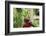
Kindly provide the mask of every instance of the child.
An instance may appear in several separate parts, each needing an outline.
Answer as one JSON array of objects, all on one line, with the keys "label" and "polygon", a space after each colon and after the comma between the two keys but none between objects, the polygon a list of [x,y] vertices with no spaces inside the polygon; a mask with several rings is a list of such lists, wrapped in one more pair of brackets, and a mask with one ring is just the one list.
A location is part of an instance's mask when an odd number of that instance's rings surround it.
[{"label": "child", "polygon": [[23,27],[31,27],[32,25],[32,23],[29,18],[25,18],[24,20],[24,24]]}]

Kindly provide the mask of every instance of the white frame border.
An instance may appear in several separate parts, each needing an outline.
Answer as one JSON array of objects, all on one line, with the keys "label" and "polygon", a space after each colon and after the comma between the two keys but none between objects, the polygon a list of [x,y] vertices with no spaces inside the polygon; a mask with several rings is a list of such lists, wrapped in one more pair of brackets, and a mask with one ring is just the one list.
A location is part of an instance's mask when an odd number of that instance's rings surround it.
[{"label": "white frame border", "polygon": [[[42,12],[42,6],[38,6],[32,5],[24,5],[14,4],[10,4],[10,32],[14,32],[25,31],[37,31],[42,30],[42,15],[44,14],[41,14]],[[13,8],[36,8],[40,9],[40,19],[39,23],[40,21],[40,27],[39,27],[35,28],[37,27],[33,28],[34,27],[30,28],[13,28]]]}]

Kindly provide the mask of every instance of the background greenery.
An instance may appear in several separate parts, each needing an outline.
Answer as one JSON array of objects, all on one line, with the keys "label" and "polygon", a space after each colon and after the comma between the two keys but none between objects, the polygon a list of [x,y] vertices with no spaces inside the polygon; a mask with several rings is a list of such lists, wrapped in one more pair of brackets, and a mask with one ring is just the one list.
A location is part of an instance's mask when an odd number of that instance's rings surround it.
[{"label": "background greenery", "polygon": [[[28,16],[28,18],[33,18],[31,19],[32,20],[32,27],[38,27],[39,26],[39,9],[30,9],[30,8],[13,8],[13,26],[14,28],[20,28],[23,27],[23,21],[24,20],[23,17],[25,17]],[[33,17],[36,17],[35,19]],[[38,18],[37,17],[38,17]]]}]

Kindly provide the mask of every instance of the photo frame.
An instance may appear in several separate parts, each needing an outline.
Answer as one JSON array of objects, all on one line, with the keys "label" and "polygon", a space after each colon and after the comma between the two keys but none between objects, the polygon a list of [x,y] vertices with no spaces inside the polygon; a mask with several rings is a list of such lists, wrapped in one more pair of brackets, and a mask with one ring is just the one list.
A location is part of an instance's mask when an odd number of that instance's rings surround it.
[{"label": "photo frame", "polygon": [[10,35],[23,34],[28,34],[32,33],[30,34],[37,33],[44,33],[44,9],[45,11],[44,7],[44,3],[39,3],[41,2],[37,3],[39,2],[35,3],[37,2],[24,2],[12,1],[5,1],[5,35]]}]

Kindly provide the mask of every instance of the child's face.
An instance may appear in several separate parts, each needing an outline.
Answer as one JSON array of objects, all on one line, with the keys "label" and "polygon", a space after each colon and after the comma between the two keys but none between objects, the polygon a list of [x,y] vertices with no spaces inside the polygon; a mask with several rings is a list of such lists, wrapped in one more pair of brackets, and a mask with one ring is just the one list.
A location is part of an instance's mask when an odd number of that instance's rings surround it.
[{"label": "child's face", "polygon": [[27,19],[30,19],[28,15],[23,18]]}]

